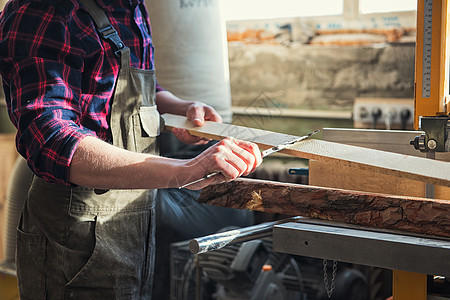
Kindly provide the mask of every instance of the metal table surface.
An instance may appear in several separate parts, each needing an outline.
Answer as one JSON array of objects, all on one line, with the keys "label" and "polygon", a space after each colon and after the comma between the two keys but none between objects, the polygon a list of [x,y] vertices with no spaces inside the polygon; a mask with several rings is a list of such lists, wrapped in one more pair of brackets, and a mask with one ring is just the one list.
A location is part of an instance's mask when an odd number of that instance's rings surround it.
[{"label": "metal table surface", "polygon": [[368,230],[360,227],[321,221],[306,218],[299,222],[290,222],[274,226],[273,233],[273,247],[275,251],[290,254],[332,260],[357,264],[432,275],[450,276],[450,239],[429,237],[414,235],[402,232]]}]

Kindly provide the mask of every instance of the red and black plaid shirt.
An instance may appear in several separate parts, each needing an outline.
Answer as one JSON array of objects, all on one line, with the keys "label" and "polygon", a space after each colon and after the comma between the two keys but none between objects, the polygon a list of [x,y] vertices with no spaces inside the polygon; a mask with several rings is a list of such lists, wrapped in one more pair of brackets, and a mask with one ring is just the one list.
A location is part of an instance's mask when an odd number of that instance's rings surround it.
[{"label": "red and black plaid shirt", "polygon": [[[114,45],[100,38],[88,13],[77,0],[12,0],[5,7],[0,18],[0,73],[2,77],[9,115],[18,130],[16,142],[18,150],[27,160],[33,171],[39,176],[50,181],[68,184],[70,163],[78,142],[88,134],[106,141],[110,141],[110,132],[108,123],[112,97],[120,65],[119,59],[114,53]],[[131,63],[134,68],[153,69],[154,65],[153,46],[148,16],[142,0],[98,0],[99,5],[103,8],[113,26],[118,32],[125,45],[131,49]]]}]

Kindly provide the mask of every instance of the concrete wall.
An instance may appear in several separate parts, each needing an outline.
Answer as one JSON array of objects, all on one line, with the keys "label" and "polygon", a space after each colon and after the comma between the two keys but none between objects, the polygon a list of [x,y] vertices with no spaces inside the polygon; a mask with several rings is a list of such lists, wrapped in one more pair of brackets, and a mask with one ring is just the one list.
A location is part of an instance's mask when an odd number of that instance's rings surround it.
[{"label": "concrete wall", "polygon": [[353,100],[358,97],[413,98],[414,90],[414,56],[415,48],[414,43],[408,43],[378,44],[370,46],[335,46],[309,45],[292,43],[288,45],[274,44],[246,44],[239,42],[229,42],[229,59],[231,82],[232,100],[234,106],[249,106],[263,93],[274,102],[285,108],[326,110],[351,110]]}]

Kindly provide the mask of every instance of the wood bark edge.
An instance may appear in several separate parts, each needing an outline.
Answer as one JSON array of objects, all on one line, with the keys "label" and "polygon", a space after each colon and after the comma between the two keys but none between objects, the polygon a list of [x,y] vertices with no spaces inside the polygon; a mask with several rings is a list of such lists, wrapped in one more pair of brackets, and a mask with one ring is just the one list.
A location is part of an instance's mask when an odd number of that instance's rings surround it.
[{"label": "wood bark edge", "polygon": [[198,200],[199,202],[217,206],[239,209],[248,209],[256,211],[294,216],[302,216],[374,228],[396,230],[435,236],[450,237],[450,201],[379,194],[285,183],[247,179],[238,179],[234,181],[207,187],[203,189]]}]

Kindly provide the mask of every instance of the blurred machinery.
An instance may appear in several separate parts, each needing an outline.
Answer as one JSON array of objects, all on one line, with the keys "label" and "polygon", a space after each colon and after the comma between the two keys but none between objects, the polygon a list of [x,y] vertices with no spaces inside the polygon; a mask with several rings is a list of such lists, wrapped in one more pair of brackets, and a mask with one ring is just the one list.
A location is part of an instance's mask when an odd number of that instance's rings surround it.
[{"label": "blurred machinery", "polygon": [[[230,300],[320,300],[329,299],[324,286],[322,270],[324,269],[323,260],[289,255],[272,251],[272,239],[269,237],[230,245],[217,250],[201,254],[192,254],[188,249],[188,241],[172,244],[171,251],[171,300],[205,299]],[[335,278],[335,290],[331,299],[362,300],[370,299],[369,294],[369,282],[365,274],[350,264],[341,264]],[[328,272],[331,278],[333,272],[330,264]]]},{"label": "blurred machinery", "polygon": [[394,98],[390,99],[384,98],[356,98],[353,107],[353,112],[354,128],[380,129],[393,130],[391,129],[404,130],[411,130],[413,127],[413,123],[414,99],[398,99]]}]

